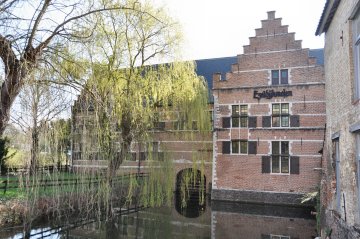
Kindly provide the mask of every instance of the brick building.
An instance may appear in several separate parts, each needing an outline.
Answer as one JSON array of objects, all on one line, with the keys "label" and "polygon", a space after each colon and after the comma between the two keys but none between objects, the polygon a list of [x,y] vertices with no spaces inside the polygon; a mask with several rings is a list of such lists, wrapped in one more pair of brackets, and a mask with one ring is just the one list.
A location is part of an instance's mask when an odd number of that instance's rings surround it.
[{"label": "brick building", "polygon": [[316,32],[317,36],[325,32],[325,48],[324,52],[325,62],[325,68],[327,112],[327,117],[325,161],[323,169],[322,190],[323,220],[323,235],[331,231],[331,238],[360,238],[360,139],[360,42],[360,2],[356,0],[327,0]]},{"label": "brick building", "polygon": [[[202,134],[192,132],[194,137],[185,137],[190,132],[176,127],[178,118],[161,119],[157,128],[153,130],[152,151],[159,155],[169,151],[174,162],[176,174],[185,169],[192,168],[194,153],[205,159],[205,174],[207,186],[212,183],[212,199],[219,200],[250,201],[254,202],[284,204],[297,204],[304,193],[315,191],[320,179],[321,157],[319,153],[323,146],[325,119],[325,90],[322,49],[315,50],[303,49],[299,40],[295,40],[295,33],[288,33],[288,26],[281,25],[281,18],[275,18],[275,12],[268,12],[268,19],[262,21],[262,28],[256,29],[256,36],[250,38],[250,45],[244,47],[244,54],[233,57],[200,60],[196,60],[197,73],[206,79],[212,95],[208,110],[213,111],[213,132]],[[73,106],[73,165],[75,169],[106,168],[109,161],[95,157],[97,149],[91,145],[91,126],[92,112],[88,110],[86,99],[79,98]],[[145,152],[140,150],[135,142],[132,148],[133,160],[123,162],[120,170],[137,171],[139,158],[142,170],[147,168]]]},{"label": "brick building", "polygon": [[[171,157],[174,163],[175,171],[177,175],[183,170],[194,168],[194,158],[198,158],[196,168],[204,167],[205,171],[206,190],[209,192],[212,179],[212,132],[201,132],[190,129],[185,129],[180,125],[175,111],[172,118],[169,113],[163,118],[160,112],[158,121],[150,133],[152,134],[151,142],[145,142],[141,147],[134,141],[131,148],[131,156],[120,165],[120,172],[137,172],[138,168],[142,171],[146,171],[148,167],[147,162],[147,155],[152,154],[152,158],[156,160],[161,160],[165,157]],[[72,166],[75,171],[94,170],[107,169],[109,161],[105,159],[101,158],[99,145],[94,127],[95,113],[90,101],[85,94],[81,94],[75,102],[72,108]],[[197,74],[204,77],[207,81],[211,90],[211,80],[213,72],[225,72],[230,70],[230,65],[236,61],[236,57],[223,57],[223,58],[196,60]],[[115,136],[119,134],[116,128],[115,121],[112,126]],[[212,112],[212,99],[210,96],[209,105],[209,111]],[[115,137],[114,141],[119,147],[119,139]],[[147,143],[151,144],[150,151],[145,145]],[[204,165],[201,164],[204,158]]]},{"label": "brick building", "polygon": [[219,200],[248,201],[263,203],[290,204],[299,204],[304,193],[316,191],[319,184],[321,173],[321,156],[319,152],[323,147],[325,120],[325,90],[324,73],[321,58],[322,50],[315,50],[303,49],[300,40],[295,40],[295,33],[288,33],[288,26],[280,24],[282,19],[275,17],[275,11],[270,11],[267,19],[261,21],[262,27],[256,30],[256,37],[250,37],[250,44],[244,47],[244,53],[237,56],[237,62],[231,65],[231,70],[225,74],[216,73],[213,77],[214,115],[213,154],[213,168],[212,199]]}]

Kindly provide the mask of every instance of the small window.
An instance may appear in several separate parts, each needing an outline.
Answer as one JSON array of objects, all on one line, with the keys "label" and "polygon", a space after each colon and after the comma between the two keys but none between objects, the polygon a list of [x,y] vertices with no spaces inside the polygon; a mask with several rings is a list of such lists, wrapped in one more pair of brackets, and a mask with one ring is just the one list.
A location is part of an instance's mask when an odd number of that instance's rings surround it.
[{"label": "small window", "polygon": [[277,70],[272,70],[272,85],[279,85],[279,71]]},{"label": "small window", "polygon": [[281,70],[272,70],[271,73],[271,81],[272,85],[288,84],[288,69],[283,69]]},{"label": "small window", "polygon": [[232,105],[232,118],[231,116],[232,126],[233,128],[237,128],[239,127],[246,128],[248,125],[248,106],[246,105]]},{"label": "small window", "polygon": [[289,148],[289,142],[287,141],[273,141],[272,144],[272,149],[271,168],[271,172],[274,173],[289,174],[290,165]]},{"label": "small window", "polygon": [[272,107],[272,127],[289,127],[289,104],[287,103],[283,103],[281,104],[273,104]]},{"label": "small window", "polygon": [[288,84],[288,70],[286,69],[282,70],[281,71],[281,84]]},{"label": "small window", "polygon": [[214,124],[214,111],[212,110],[209,111],[209,116],[211,124],[211,130],[213,130]]},{"label": "small window", "polygon": [[244,140],[236,140],[232,141],[232,147],[231,145],[232,153],[233,154],[247,154],[248,152],[248,142]]},{"label": "small window", "polygon": [[290,239],[290,236],[276,235],[270,235],[270,239]]}]

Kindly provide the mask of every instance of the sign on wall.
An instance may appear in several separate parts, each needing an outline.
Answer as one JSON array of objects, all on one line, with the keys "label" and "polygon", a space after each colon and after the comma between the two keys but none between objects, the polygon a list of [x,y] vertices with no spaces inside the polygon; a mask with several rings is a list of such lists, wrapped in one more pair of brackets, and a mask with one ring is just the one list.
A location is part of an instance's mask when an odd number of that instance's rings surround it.
[{"label": "sign on wall", "polygon": [[287,91],[284,89],[281,91],[267,90],[260,92],[255,90],[253,96],[253,98],[259,99],[263,98],[270,99],[274,97],[285,97],[292,96],[292,91]]}]

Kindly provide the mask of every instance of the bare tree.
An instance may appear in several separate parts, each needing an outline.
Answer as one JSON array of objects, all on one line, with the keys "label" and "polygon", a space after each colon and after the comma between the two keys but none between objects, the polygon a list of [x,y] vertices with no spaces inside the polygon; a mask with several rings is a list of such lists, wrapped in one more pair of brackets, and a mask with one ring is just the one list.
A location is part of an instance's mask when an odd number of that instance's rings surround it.
[{"label": "bare tree", "polygon": [[[54,55],[61,56],[60,46],[63,46],[80,38],[85,39],[92,35],[93,27],[87,27],[87,31],[83,31],[81,26],[87,25],[85,18],[95,13],[102,13],[108,11],[117,10],[134,9],[131,5],[122,5],[119,1],[114,4],[113,1],[103,0],[91,0],[87,1],[79,0],[0,0],[0,64],[2,67],[0,74],[4,74],[3,80],[0,91],[0,137],[3,133],[6,125],[10,118],[10,109],[25,83],[25,79],[34,69],[38,67],[40,62],[46,62],[46,59]],[[77,21],[76,28],[73,24]]]},{"label": "bare tree", "polygon": [[39,150],[39,137],[42,130],[46,129],[46,126],[69,108],[71,100],[68,93],[64,92],[64,88],[46,81],[47,76],[45,72],[36,71],[36,73],[32,72],[31,76],[32,80],[25,86],[19,96],[19,104],[18,109],[15,109],[12,117],[12,121],[21,127],[24,132],[30,135],[31,148],[30,171],[32,175],[35,172]]}]

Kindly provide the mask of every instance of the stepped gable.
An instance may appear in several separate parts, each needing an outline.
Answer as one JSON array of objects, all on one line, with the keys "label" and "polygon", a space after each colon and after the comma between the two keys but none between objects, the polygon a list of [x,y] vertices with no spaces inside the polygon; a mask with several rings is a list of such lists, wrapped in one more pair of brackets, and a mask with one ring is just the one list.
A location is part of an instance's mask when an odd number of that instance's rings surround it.
[{"label": "stepped gable", "polygon": [[249,37],[250,44],[243,47],[244,49],[244,54],[253,54],[271,51],[279,51],[288,50],[301,49],[302,40],[295,40],[295,33],[288,33],[288,25],[281,25],[282,18],[275,18],[275,11],[268,12],[268,17],[269,18],[261,21],[262,27],[254,30],[256,31],[256,37]]},{"label": "stepped gable", "polygon": [[[320,65],[322,65],[321,57],[323,53],[322,49],[315,51],[311,51],[307,48],[302,48],[302,40],[295,40],[295,32],[288,32],[288,25],[282,25],[282,18],[275,18],[275,11],[269,11],[267,19],[261,21],[261,28],[255,29],[256,35],[249,38],[250,44],[244,46],[244,53],[237,56],[237,63],[231,65],[231,70],[225,74],[213,74],[213,89],[224,88],[249,87],[265,86],[270,85],[270,76],[271,70],[280,69],[289,69],[289,75],[290,79],[289,83],[294,84],[318,81],[317,77],[319,72],[322,71]],[[307,77],[296,77],[300,74],[306,74]]]}]

